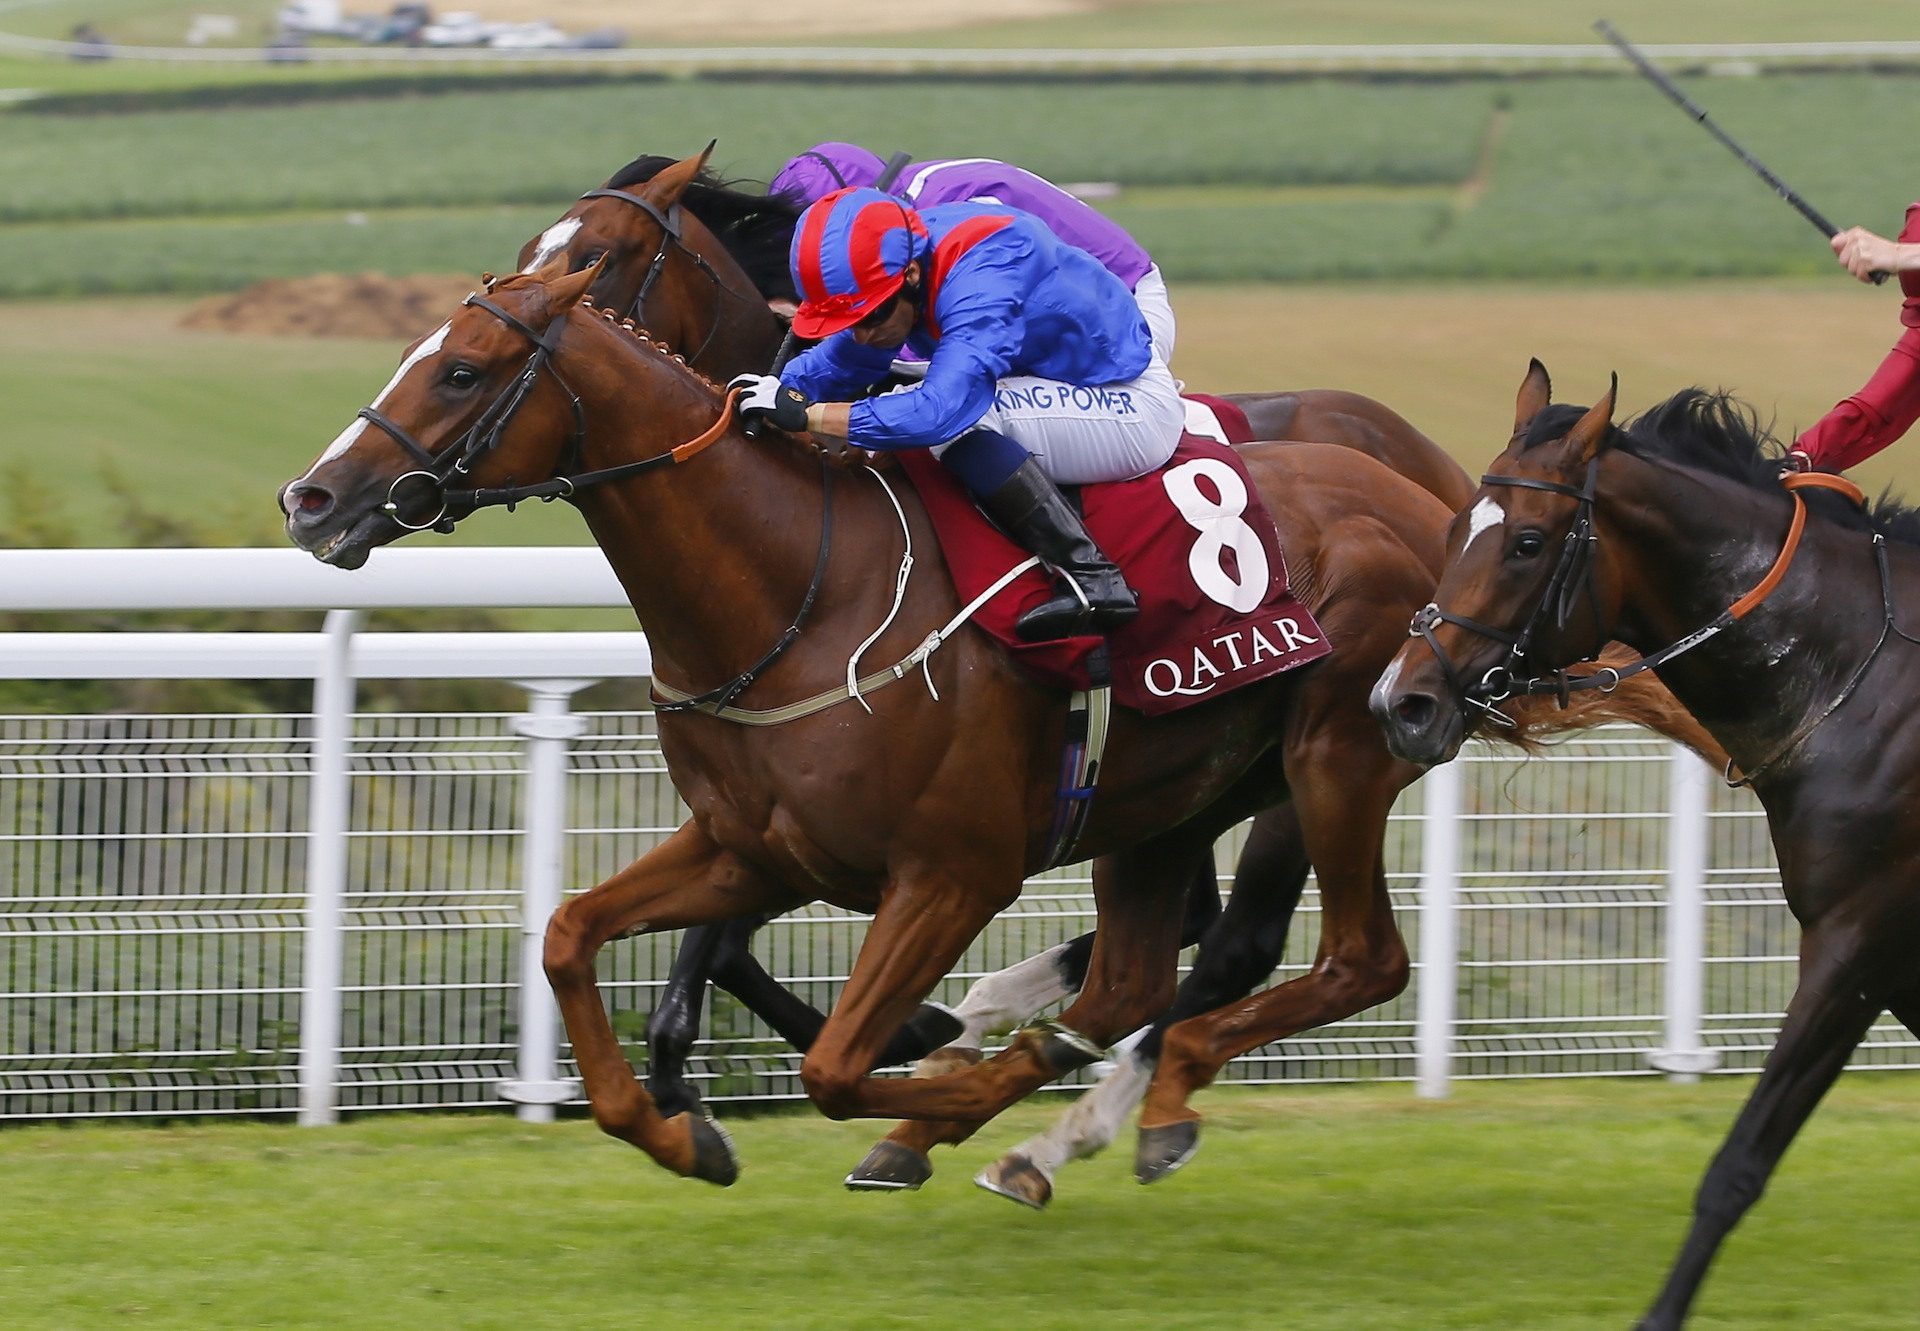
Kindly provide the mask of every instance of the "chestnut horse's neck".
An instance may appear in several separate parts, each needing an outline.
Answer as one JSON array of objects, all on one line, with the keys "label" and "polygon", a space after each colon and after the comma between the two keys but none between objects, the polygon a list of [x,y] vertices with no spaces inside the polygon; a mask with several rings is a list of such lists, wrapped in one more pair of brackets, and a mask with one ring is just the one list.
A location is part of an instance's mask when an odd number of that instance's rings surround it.
[{"label": "chestnut horse's neck", "polygon": [[[711,689],[760,659],[791,625],[814,575],[827,505],[826,467],[844,470],[807,445],[777,434],[749,440],[735,427],[687,461],[580,493],[576,501],[647,631],[662,680],[690,692]],[[555,365],[581,399],[586,422],[582,470],[599,470],[658,455],[711,429],[724,403],[717,387],[634,332],[587,309],[572,313]],[[863,551],[869,563],[900,547],[899,523],[870,479],[837,473],[833,486],[835,564],[844,569],[841,557]],[[840,611],[870,614],[871,591],[893,584],[877,570],[864,589],[838,589],[817,605],[807,627],[814,636]]]},{"label": "chestnut horse's neck", "polygon": [[[1799,547],[1778,586],[1742,620],[1660,668],[1660,677],[1745,770],[1767,762],[1837,695],[1875,646],[1881,624],[1880,589],[1868,534],[1809,516]],[[1786,493],[1761,491],[1740,482],[1615,451],[1604,458],[1595,517],[1602,549],[1622,579],[1618,637],[1649,654],[1707,625],[1762,582],[1783,550],[1794,507]]]}]

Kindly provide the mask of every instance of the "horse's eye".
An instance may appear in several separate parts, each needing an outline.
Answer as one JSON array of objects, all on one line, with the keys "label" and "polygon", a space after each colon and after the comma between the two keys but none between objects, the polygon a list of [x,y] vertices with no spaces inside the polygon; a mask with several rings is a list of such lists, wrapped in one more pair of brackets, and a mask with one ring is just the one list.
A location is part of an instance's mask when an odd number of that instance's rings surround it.
[{"label": "horse's eye", "polygon": [[447,372],[445,382],[449,387],[459,391],[470,389],[480,381],[480,374],[473,368],[466,365],[456,365]]},{"label": "horse's eye", "polygon": [[1519,533],[1512,542],[1511,555],[1516,558],[1530,559],[1539,555],[1545,546],[1545,540],[1541,533],[1529,530]]},{"label": "horse's eye", "polygon": [[593,267],[597,263],[605,256],[605,251],[595,251],[586,254],[576,259],[571,269],[572,272],[577,273]]}]

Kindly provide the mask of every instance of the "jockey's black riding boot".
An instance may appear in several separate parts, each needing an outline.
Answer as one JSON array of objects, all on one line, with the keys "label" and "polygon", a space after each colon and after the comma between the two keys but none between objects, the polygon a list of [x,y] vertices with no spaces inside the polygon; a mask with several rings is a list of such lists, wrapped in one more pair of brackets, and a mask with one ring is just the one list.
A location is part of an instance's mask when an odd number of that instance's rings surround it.
[{"label": "jockey's black riding boot", "polygon": [[1136,598],[1118,569],[1093,541],[1073,507],[1031,456],[993,490],[975,496],[980,508],[1012,539],[1060,573],[1062,582],[1052,599],[1025,612],[1015,624],[1020,637],[1029,641],[1042,641],[1092,632],[1105,633],[1131,620],[1139,612]]}]

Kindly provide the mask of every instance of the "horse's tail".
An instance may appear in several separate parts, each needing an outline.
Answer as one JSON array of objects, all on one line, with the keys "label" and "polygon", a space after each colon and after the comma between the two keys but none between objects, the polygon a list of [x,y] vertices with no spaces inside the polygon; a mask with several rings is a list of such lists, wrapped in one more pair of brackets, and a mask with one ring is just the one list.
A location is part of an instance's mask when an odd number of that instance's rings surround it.
[{"label": "horse's tail", "polygon": [[[1724,766],[1728,755],[1651,671],[1627,678],[1612,692],[1589,690],[1572,694],[1565,709],[1553,695],[1538,695],[1510,700],[1500,710],[1518,724],[1515,730],[1484,726],[1481,732],[1484,737],[1510,743],[1529,753],[1538,752],[1544,739],[1613,722],[1626,722],[1646,727],[1681,743],[1715,766]],[[1638,655],[1622,644],[1611,643],[1598,657],[1599,666],[1623,667]]]}]

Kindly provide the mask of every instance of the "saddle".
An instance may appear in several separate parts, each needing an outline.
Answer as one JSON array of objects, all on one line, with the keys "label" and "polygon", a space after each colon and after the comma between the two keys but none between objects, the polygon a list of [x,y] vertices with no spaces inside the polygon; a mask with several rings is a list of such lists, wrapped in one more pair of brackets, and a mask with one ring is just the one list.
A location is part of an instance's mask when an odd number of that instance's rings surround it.
[{"label": "saddle", "polygon": [[[1078,491],[1086,527],[1140,596],[1140,615],[1108,637],[1086,636],[1034,643],[1019,640],[1012,627],[1021,613],[1051,596],[1051,576],[1042,568],[1029,569],[985,602],[972,621],[1000,643],[1017,665],[1044,684],[1079,691],[1111,681],[1116,702],[1150,715],[1179,710],[1317,659],[1332,649],[1312,615],[1290,592],[1277,532],[1232,444],[1251,441],[1245,414],[1220,399],[1189,396],[1187,428],[1170,462],[1154,473],[1132,480],[1084,486]],[[963,487],[924,450],[906,450],[896,455],[926,505],[961,600],[970,603],[1029,557],[982,517]]]}]

